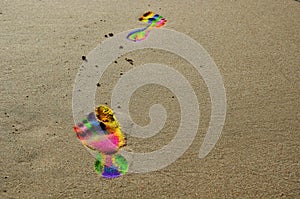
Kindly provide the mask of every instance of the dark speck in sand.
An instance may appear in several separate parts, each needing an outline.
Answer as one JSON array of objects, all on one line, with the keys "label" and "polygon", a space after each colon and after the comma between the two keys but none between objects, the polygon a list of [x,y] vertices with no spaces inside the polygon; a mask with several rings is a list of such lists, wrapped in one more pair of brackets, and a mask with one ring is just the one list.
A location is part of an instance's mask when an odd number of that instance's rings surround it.
[{"label": "dark speck in sand", "polygon": [[120,46],[119,49],[123,49],[123,46]]},{"label": "dark speck in sand", "polygon": [[95,65],[96,68],[98,68],[98,65]]},{"label": "dark speck in sand", "polygon": [[108,38],[108,35],[104,35],[105,38]]},{"label": "dark speck in sand", "polygon": [[125,60],[131,64],[132,66],[133,64],[133,60],[131,59],[125,58]]},{"label": "dark speck in sand", "polygon": [[100,83],[97,83],[96,86],[99,87],[101,86]]},{"label": "dark speck in sand", "polygon": [[173,95],[172,98],[175,98]]},{"label": "dark speck in sand", "polygon": [[120,74],[121,75],[123,75],[122,71]]},{"label": "dark speck in sand", "polygon": [[111,33],[107,34],[111,37],[113,37],[113,33]]},{"label": "dark speck in sand", "polygon": [[114,61],[114,63],[119,63],[116,61]]},{"label": "dark speck in sand", "polygon": [[86,56],[82,56],[82,60],[85,61],[87,61]]}]

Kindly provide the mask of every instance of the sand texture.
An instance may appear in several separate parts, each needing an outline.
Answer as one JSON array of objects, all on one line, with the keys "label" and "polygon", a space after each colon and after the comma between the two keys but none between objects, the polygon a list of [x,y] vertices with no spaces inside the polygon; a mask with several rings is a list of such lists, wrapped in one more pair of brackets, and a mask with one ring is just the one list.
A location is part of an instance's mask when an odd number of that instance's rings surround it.
[{"label": "sand texture", "polygon": [[[0,198],[260,198],[299,198],[300,194],[300,55],[300,3],[293,0],[236,1],[222,0],[201,1],[183,0],[140,1],[126,0],[95,0],[91,1],[77,0],[58,1],[32,0],[0,0],[0,7],[0,127]],[[120,76],[135,67],[149,62],[164,63],[181,72],[189,81],[197,94],[201,115],[199,128],[195,139],[185,154],[172,164],[160,170],[143,174],[129,174],[113,180],[104,179],[93,171],[94,159],[78,140],[73,130],[74,122],[72,112],[72,93],[77,72],[83,62],[82,58],[102,42],[110,38],[109,33],[117,34],[126,30],[144,27],[137,19],[149,9],[169,19],[165,27],[184,33],[202,45],[214,60],[223,78],[227,97],[227,111],[226,120],[221,136],[214,149],[203,159],[198,158],[199,149],[209,125],[211,106],[209,93],[201,75],[197,74],[185,60],[171,53],[160,50],[147,49],[129,53],[120,57],[111,64],[99,82],[96,95],[96,103],[110,103],[111,90]],[[149,122],[148,111],[151,105],[160,102],[168,112],[168,119],[160,133],[149,139],[141,139],[129,136],[127,150],[147,152],[157,150],[170,142],[175,135],[180,121],[180,111],[178,102],[170,91],[162,86],[148,85],[141,88],[135,92],[130,103],[132,118],[138,124],[145,125]]]}]

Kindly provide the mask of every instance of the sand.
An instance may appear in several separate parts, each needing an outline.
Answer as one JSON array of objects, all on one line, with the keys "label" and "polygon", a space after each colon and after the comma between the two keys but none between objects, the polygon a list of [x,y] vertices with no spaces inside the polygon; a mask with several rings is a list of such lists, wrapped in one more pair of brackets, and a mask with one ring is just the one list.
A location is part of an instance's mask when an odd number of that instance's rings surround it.
[{"label": "sand", "polygon": [[[300,107],[299,99],[300,55],[300,3],[294,0],[236,1],[188,1],[170,0],[149,2],[145,1],[85,1],[81,0],[65,1],[26,0],[28,1],[2,0],[0,4],[0,53],[1,57],[0,94],[1,145],[0,168],[0,198],[297,198],[300,194],[300,138],[299,133]],[[227,98],[227,115],[222,134],[214,149],[203,159],[198,158],[199,149],[209,125],[210,113],[210,99],[206,86],[201,77],[192,70],[187,70],[188,64],[183,60],[167,52],[148,50],[127,54],[119,58],[108,70],[105,77],[100,80],[101,86],[97,91],[96,103],[110,103],[110,91],[120,74],[149,61],[162,62],[180,70],[189,80],[197,93],[201,115],[201,121],[196,138],[185,154],[172,164],[160,170],[143,174],[129,174],[113,180],[104,179],[93,171],[94,159],[80,143],[73,132],[72,95],[75,78],[82,61],[82,56],[87,54],[99,44],[107,39],[105,35],[143,26],[136,19],[147,10],[152,10],[168,18],[167,28],[186,34],[201,44],[208,52],[215,62],[224,80]],[[178,102],[172,98],[169,90],[149,85],[136,92],[131,103],[132,117],[138,124],[145,125],[149,121],[147,110],[151,104],[161,101],[166,107],[170,118],[161,132],[152,138],[144,140],[128,136],[128,150],[151,151],[166,145],[176,133],[178,126]],[[133,64],[128,63],[125,58],[133,59]],[[151,53],[154,58],[147,57]]]}]

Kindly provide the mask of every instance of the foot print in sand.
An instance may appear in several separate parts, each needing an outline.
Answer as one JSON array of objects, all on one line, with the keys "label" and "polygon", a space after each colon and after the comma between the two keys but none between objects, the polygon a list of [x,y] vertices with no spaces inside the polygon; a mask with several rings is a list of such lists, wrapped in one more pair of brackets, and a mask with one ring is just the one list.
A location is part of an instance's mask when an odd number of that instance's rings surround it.
[{"label": "foot print in sand", "polygon": [[163,26],[164,26],[167,21],[166,19],[161,16],[157,14],[155,14],[151,11],[144,13],[142,17],[139,18],[139,20],[148,24],[145,28],[139,29],[133,31],[128,34],[127,39],[132,41],[137,42],[145,40],[149,35],[150,31],[155,28],[159,28]]},{"label": "foot print in sand", "polygon": [[96,107],[94,112],[89,113],[83,120],[75,125],[74,130],[78,138],[82,143],[85,146],[95,153],[96,159],[94,166],[95,166],[95,171],[100,174],[105,178],[115,178],[120,176],[124,174],[128,171],[128,164],[125,158],[118,153],[119,149],[126,145],[126,139],[124,135],[121,130],[119,123],[116,118],[113,111],[108,107],[104,105],[99,105],[101,106]]}]

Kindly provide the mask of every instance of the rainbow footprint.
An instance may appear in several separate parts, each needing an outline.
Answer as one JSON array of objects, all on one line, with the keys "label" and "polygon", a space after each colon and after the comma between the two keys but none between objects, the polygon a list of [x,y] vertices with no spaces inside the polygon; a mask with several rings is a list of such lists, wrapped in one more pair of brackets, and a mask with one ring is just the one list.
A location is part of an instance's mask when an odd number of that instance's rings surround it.
[{"label": "rainbow footprint", "polygon": [[144,13],[142,17],[138,18],[140,19],[138,20],[148,24],[145,28],[139,29],[133,31],[128,34],[127,39],[132,41],[137,42],[145,40],[149,35],[150,31],[155,28],[159,28],[163,26],[164,26],[167,21],[165,18],[159,15],[154,13],[151,11]]}]

